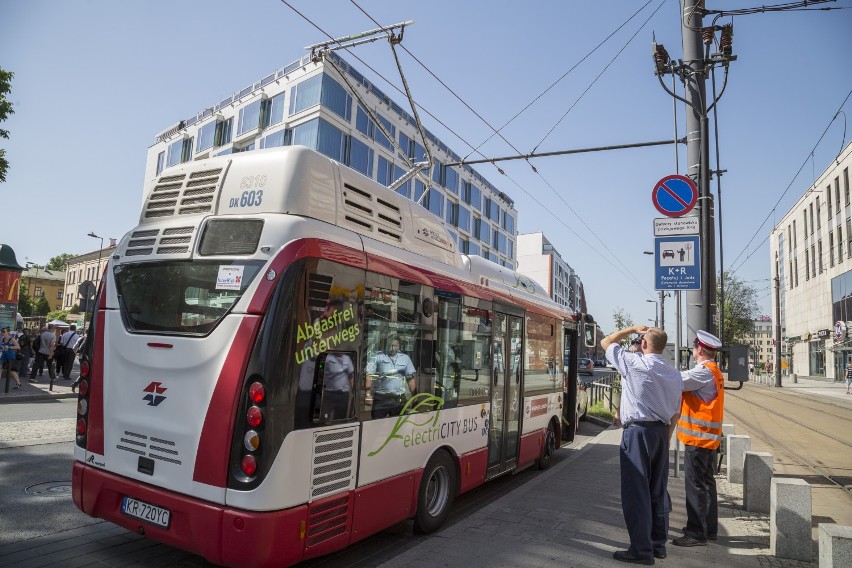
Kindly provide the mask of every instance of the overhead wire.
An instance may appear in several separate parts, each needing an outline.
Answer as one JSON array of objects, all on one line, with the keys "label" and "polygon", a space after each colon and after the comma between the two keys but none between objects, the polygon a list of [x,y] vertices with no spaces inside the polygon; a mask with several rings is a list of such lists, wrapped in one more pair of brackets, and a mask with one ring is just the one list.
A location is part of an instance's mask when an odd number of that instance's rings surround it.
[{"label": "overhead wire", "polygon": [[[611,251],[607,245],[542,174],[533,166],[533,170],[540,178],[574,215],[604,247],[610,256],[604,256],[605,260],[640,288],[650,293],[629,270],[619,258]],[[491,125],[488,121],[477,112],[406,47],[402,46],[404,51],[408,54],[467,108],[485,124],[497,135],[513,148],[517,152],[521,152]],[[601,255],[596,249],[566,223],[560,219],[548,208],[535,198],[516,181],[509,176],[501,169],[497,168],[501,175],[505,176],[521,191],[543,207],[561,224],[591,248],[596,254]],[[662,0],[658,7],[621,49],[618,53],[622,52],[657,12],[667,0]],[[380,25],[378,21],[368,13],[354,0],[349,0],[356,7],[376,25]],[[595,81],[605,72],[615,59],[615,57],[598,76]],[[620,263],[624,270],[621,269],[613,263],[612,258]],[[477,154],[484,155],[479,150],[473,149]],[[594,82],[585,90],[589,91]]]},{"label": "overhead wire", "polygon": [[[822,133],[814,146],[808,154],[806,158],[790,182],[781,194],[764,220],[757,228],[751,238],[731,264],[731,272],[735,272],[757,251],[756,247],[738,266],[737,262],[748,249],[761,230],[769,219],[777,209],[781,201],[790,190],[798,177],[817,148],[840,113],[852,94],[852,90],[850,90]],[[768,236],[756,246],[759,247],[770,237]]]},{"label": "overhead wire", "polygon": [[595,78],[556,122],[553,126],[535,146],[531,152],[534,153],[537,149],[552,133],[601,77],[635,38],[638,34],[658,12],[668,0],[662,0],[658,6],[629,39]]}]

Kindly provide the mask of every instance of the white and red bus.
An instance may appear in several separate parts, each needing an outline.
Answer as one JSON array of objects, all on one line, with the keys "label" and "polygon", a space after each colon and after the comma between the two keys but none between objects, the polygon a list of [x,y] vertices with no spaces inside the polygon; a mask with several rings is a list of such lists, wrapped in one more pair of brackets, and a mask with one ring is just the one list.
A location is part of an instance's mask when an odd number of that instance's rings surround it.
[{"label": "white and red bus", "polygon": [[295,146],[185,163],[163,172],[148,188],[139,224],[123,238],[111,257],[99,289],[82,365],[73,479],[73,502],[84,512],[227,566],[286,566],[340,549],[410,517],[417,531],[436,531],[446,519],[455,497],[493,478],[534,464],[544,468],[575,422],[576,370],[562,369],[564,348],[577,348],[578,317],[552,302],[533,280],[479,257],[461,255],[442,220],[410,200],[307,148]]}]

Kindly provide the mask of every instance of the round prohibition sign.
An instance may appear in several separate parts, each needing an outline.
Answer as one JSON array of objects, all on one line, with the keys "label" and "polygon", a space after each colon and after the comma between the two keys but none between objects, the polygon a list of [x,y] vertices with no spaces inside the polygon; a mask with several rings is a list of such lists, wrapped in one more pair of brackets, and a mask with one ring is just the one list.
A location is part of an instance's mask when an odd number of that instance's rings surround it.
[{"label": "round prohibition sign", "polygon": [[680,217],[690,212],[696,204],[698,196],[698,189],[696,185],[690,178],[680,175],[670,175],[657,182],[652,192],[652,198],[655,208],[661,213],[669,217]]}]

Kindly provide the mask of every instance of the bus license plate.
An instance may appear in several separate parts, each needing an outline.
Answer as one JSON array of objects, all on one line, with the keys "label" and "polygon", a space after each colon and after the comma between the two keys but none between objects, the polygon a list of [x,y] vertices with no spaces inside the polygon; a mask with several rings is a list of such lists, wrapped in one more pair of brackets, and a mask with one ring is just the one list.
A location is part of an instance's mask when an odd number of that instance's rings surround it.
[{"label": "bus license plate", "polygon": [[121,509],[124,514],[153,524],[168,529],[170,522],[170,511],[126,496],[123,496]]}]

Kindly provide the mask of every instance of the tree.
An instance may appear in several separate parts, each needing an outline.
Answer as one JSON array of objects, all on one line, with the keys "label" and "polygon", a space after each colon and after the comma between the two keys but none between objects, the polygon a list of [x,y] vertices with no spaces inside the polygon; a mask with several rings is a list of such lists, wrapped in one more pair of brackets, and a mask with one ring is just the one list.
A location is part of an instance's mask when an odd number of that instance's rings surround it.
[{"label": "tree", "polygon": [[[615,324],[616,331],[635,325],[630,315],[621,307],[616,307],[613,313],[613,320]],[[626,347],[629,338],[628,338],[621,341],[622,347]]]},{"label": "tree", "polygon": [[724,303],[721,326],[722,332],[721,338],[723,345],[744,342],[749,334],[753,332],[754,321],[759,314],[759,308],[757,300],[757,290],[745,283],[736,276],[726,271],[717,281],[717,299],[721,298],[720,287],[724,282]]},{"label": "tree", "polygon": [[74,257],[75,255],[68,253],[62,253],[62,254],[52,257],[48,262],[46,266],[46,270],[57,271],[64,271],[66,267],[67,261],[70,258]]},{"label": "tree", "polygon": [[64,310],[55,310],[47,313],[46,315],[47,319],[51,321],[56,320],[60,320],[65,321],[68,315],[68,312]]},{"label": "tree", "polygon": [[34,306],[35,315],[42,316],[46,316],[50,311],[50,307],[49,303],[43,295],[36,303],[35,308]]},{"label": "tree", "polygon": [[615,325],[617,331],[621,329],[635,325],[633,321],[631,316],[621,307],[617,307],[613,313],[613,318]]},{"label": "tree", "polygon": [[[8,116],[14,113],[11,102],[7,100],[6,94],[11,92],[11,80],[14,74],[0,68],[0,122],[4,122]],[[0,183],[6,182],[6,173],[8,169],[8,162],[5,156],[5,149],[0,148]],[[9,133],[7,130],[0,128],[0,138],[9,139]]]},{"label": "tree", "polygon": [[18,312],[20,312],[22,316],[27,317],[31,316],[33,312],[33,303],[28,290],[27,282],[22,279],[20,285],[20,289],[18,301]]}]

